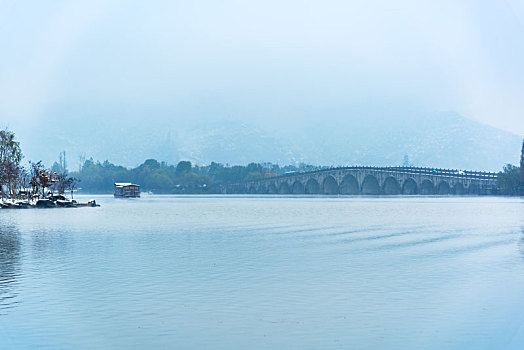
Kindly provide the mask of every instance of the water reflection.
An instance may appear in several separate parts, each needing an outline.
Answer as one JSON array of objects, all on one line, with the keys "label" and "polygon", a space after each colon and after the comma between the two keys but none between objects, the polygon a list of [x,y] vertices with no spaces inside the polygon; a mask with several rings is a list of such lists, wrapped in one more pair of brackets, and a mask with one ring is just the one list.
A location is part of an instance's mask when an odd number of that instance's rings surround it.
[{"label": "water reflection", "polygon": [[17,280],[20,275],[20,265],[21,249],[20,234],[18,229],[15,225],[0,223],[0,315],[4,314],[6,309],[9,309],[17,303],[17,292],[16,290]]},{"label": "water reflection", "polygon": [[70,250],[70,243],[67,237],[70,232],[63,228],[57,229],[44,229],[40,228],[31,232],[31,253],[33,258],[44,263],[50,259],[61,259],[67,256]]}]

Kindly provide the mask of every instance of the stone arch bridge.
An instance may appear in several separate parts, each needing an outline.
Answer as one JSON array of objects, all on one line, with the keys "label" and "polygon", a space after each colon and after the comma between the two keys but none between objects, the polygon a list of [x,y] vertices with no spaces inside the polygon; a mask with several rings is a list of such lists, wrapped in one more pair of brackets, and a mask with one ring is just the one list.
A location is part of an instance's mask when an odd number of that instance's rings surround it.
[{"label": "stone arch bridge", "polygon": [[258,180],[228,185],[225,193],[274,194],[320,194],[335,195],[339,194],[356,195],[393,195],[398,194],[413,195],[417,194],[426,195],[444,195],[453,194],[460,195],[473,194],[477,195],[488,194],[497,194],[497,173],[440,169],[405,167],[341,167],[301,173],[296,172]]}]

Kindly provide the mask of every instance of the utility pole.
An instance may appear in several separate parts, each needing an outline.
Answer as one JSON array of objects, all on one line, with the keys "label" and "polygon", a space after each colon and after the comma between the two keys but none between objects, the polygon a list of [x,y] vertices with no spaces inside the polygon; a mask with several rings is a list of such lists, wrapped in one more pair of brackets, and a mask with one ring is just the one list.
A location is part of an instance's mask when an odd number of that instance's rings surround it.
[{"label": "utility pole", "polygon": [[64,152],[60,152],[59,164],[61,173],[66,173],[67,171],[66,155],[66,151],[62,151]]}]

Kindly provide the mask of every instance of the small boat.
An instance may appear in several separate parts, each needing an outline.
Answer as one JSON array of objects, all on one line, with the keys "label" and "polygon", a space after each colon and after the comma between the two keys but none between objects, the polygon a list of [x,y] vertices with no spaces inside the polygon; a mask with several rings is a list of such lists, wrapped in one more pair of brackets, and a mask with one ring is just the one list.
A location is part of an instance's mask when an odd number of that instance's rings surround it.
[{"label": "small boat", "polygon": [[129,183],[114,183],[114,197],[117,198],[140,198],[140,185]]}]

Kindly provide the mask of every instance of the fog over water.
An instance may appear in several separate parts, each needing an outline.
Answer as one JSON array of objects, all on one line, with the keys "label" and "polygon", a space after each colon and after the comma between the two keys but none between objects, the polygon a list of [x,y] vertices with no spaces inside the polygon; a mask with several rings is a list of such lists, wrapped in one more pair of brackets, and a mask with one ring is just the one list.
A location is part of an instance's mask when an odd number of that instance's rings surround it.
[{"label": "fog over water", "polygon": [[[183,157],[203,164],[212,158],[207,154],[187,151],[198,147],[199,141],[182,138],[168,146],[173,152],[161,152],[162,145],[147,145],[133,151],[138,157],[106,155],[95,147],[107,150],[113,148],[105,135],[96,136],[101,129],[111,130],[115,139],[137,138],[137,142],[147,139],[168,137],[166,127],[173,135],[178,131],[186,136],[197,126],[197,133],[219,133],[230,143],[238,142],[238,132],[231,135],[208,126],[225,120],[261,130],[257,137],[274,137],[283,154],[257,156],[256,151],[243,159],[226,150],[214,157],[226,162],[243,162],[249,159],[283,162],[306,161],[326,164],[359,163],[395,163],[405,153],[415,153],[408,143],[400,145],[397,153],[377,160],[371,155],[363,158],[300,154],[294,149],[308,149],[308,143],[299,139],[321,138],[308,131],[319,123],[341,125],[338,129],[349,132],[371,118],[378,121],[358,130],[359,134],[373,137],[375,124],[393,125],[399,122],[426,118],[439,119],[447,113],[452,113],[520,135],[524,134],[523,102],[524,60],[523,4],[517,0],[495,1],[376,1],[359,2],[337,1],[236,1],[146,2],[113,0],[107,1],[0,2],[0,123],[15,129],[30,158],[54,161],[59,151],[66,149],[74,157],[82,154],[134,166],[152,155],[173,162]],[[491,168],[513,160],[509,157],[517,141],[511,141],[496,154],[505,153],[486,167]],[[41,147],[43,131],[57,139],[46,153]],[[448,135],[443,142],[462,137],[482,140],[486,135],[478,133],[471,135]],[[357,140],[346,148],[362,152],[369,146]],[[420,159],[435,157],[436,152],[423,149]],[[135,136],[132,129],[141,127],[145,119],[148,129]],[[461,166],[457,159],[438,166]],[[497,137],[488,137],[488,145],[497,144]],[[310,148],[322,148],[324,143],[316,142]],[[458,150],[466,158],[468,151]]]}]

